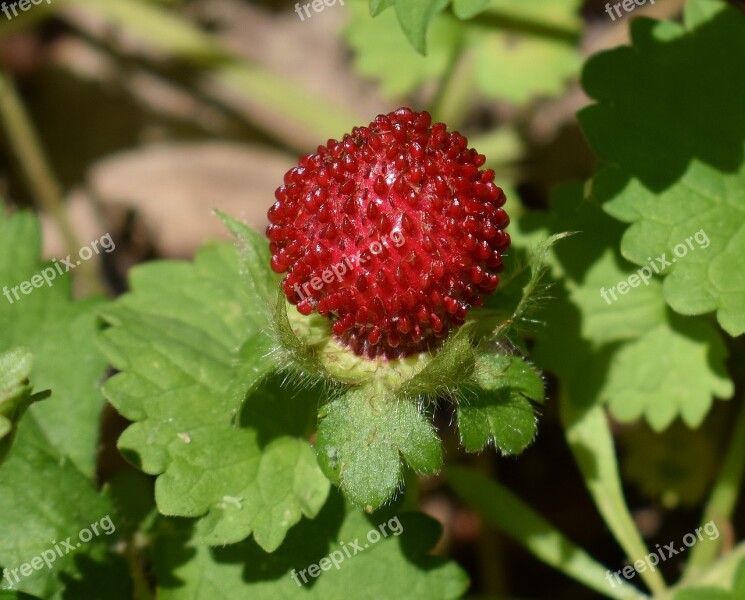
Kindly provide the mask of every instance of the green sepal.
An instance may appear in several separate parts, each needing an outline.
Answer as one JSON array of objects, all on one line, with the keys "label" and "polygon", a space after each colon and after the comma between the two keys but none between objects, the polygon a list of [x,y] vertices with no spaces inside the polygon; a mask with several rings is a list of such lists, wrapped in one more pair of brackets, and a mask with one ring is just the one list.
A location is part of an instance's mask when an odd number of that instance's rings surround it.
[{"label": "green sepal", "polygon": [[50,391],[45,391],[32,395],[32,387],[29,383],[29,378],[32,368],[33,361],[31,351],[23,347],[11,349],[0,354],[0,465],[5,460],[15,437],[18,423],[32,403],[49,397]]},{"label": "green sepal", "polygon": [[317,453],[319,465],[332,482],[340,487],[349,501],[370,511],[380,507],[392,497],[401,484],[406,464],[419,474],[431,474],[438,471],[442,463],[441,443],[426,413],[416,402],[386,392],[379,386],[369,385],[354,389],[332,400],[323,407],[317,435]]},{"label": "green sepal", "polygon": [[457,417],[462,444],[468,452],[478,452],[491,443],[505,455],[518,455],[531,444],[535,437],[537,429],[537,419],[532,402],[543,402],[545,393],[540,373],[520,357],[494,354],[479,354],[474,375],[471,381],[462,387]]}]

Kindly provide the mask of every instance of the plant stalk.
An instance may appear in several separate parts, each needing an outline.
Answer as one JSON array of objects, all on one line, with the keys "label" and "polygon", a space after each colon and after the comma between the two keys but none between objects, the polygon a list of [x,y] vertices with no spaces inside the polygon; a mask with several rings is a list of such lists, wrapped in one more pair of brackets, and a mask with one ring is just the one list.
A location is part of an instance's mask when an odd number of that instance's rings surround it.
[{"label": "plant stalk", "polygon": [[[720,532],[726,531],[730,524],[745,477],[745,402],[743,402],[733,431],[731,441],[724,460],[721,471],[715,483],[709,500],[704,510],[702,524],[714,523]],[[721,549],[723,539],[721,535],[715,540],[709,540],[705,543],[699,543],[692,550],[689,561],[685,570],[684,579],[695,576],[701,572],[716,559]]]},{"label": "plant stalk", "polygon": [[[30,117],[24,106],[9,73],[0,68],[0,119],[3,123],[11,146],[20,163],[29,187],[37,205],[53,219],[63,238],[65,247],[70,255],[76,256],[81,246],[68,219],[63,203],[61,190],[54,176]],[[104,289],[95,274],[96,262],[92,261],[87,264],[86,260],[79,266],[89,291],[100,291]]]}]

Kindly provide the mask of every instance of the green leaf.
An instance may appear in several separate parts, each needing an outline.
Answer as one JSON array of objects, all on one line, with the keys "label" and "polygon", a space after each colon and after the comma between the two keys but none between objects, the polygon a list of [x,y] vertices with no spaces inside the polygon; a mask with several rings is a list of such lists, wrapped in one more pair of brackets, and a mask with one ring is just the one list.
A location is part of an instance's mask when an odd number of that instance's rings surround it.
[{"label": "green leaf", "polygon": [[735,572],[733,580],[733,591],[736,595],[741,596],[745,595],[745,560],[741,560]]},{"label": "green leaf", "polygon": [[[14,588],[46,598],[61,600],[64,596],[92,600],[103,579],[108,579],[111,600],[125,600],[131,596],[124,562],[107,551],[107,546],[116,540],[115,532],[117,518],[110,500],[95,490],[91,481],[70,462],[62,459],[47,442],[32,416],[28,416],[21,424],[14,449],[0,470],[0,510],[3,534],[0,538],[0,564],[12,572],[46,553],[50,567],[43,563],[25,578],[20,571],[10,575]],[[88,544],[79,535],[84,529],[93,534],[92,524],[97,526],[100,535],[92,535]],[[65,547],[63,541],[69,541],[73,548]],[[61,556],[56,550],[55,543],[60,548]],[[1,584],[9,584],[6,578]]]},{"label": "green leaf", "polygon": [[545,281],[550,262],[551,250],[559,241],[570,236],[571,231],[541,238],[533,249],[526,251],[517,244],[510,265],[503,275],[499,292],[486,298],[483,309],[473,310],[471,314],[475,322],[476,338],[481,343],[502,344],[518,329],[524,329],[535,322],[530,319],[538,312],[543,304],[551,299],[550,286]]},{"label": "green leaf", "polygon": [[117,473],[107,481],[107,488],[117,512],[117,529],[125,539],[131,539],[143,531],[148,531],[151,520],[157,516],[154,499],[152,479],[146,475],[133,469],[126,469]]},{"label": "green leaf", "polygon": [[[706,319],[680,319],[666,310],[659,278],[652,269],[635,269],[627,264],[612,247],[621,237],[622,226],[604,214],[593,198],[584,201],[579,183],[559,187],[552,198],[550,214],[531,214],[522,225],[534,228],[545,227],[550,231],[563,231],[573,222],[579,233],[553,249],[554,273],[563,277],[570,308],[552,301],[543,315],[546,325],[534,355],[541,366],[558,372],[571,400],[579,405],[607,401],[616,419],[627,422],[643,417],[657,431],[667,428],[678,415],[691,427],[699,426],[712,406],[713,397],[728,398],[732,396],[732,384],[726,370],[726,348],[719,332]],[[679,385],[682,371],[687,374],[686,386]],[[564,350],[568,347],[574,348],[570,354]]]},{"label": "green leaf", "polygon": [[[738,553],[741,557],[744,546],[740,545],[724,559],[713,568],[701,575],[698,579],[703,579],[714,585],[705,587],[697,587],[683,588],[675,594],[673,600],[741,600],[745,595],[745,559],[739,559],[738,563],[733,563],[732,558],[737,559]],[[726,562],[731,564],[723,564]],[[722,569],[716,567],[724,567]]]},{"label": "green leaf", "polygon": [[[659,280],[650,278],[642,279],[624,262],[619,258],[616,250],[608,247],[599,259],[590,267],[581,285],[570,284],[572,301],[581,309],[583,318],[582,332],[585,337],[595,343],[601,344],[634,339],[648,331],[666,318],[665,304]],[[633,281],[636,287],[627,286],[628,293],[624,296],[616,291],[617,283],[627,281],[630,276],[637,277]]]},{"label": "green leaf", "polygon": [[581,0],[532,0],[528,2],[515,2],[511,0],[491,0],[487,10],[478,15],[479,26],[469,26],[469,46],[474,51],[475,82],[482,93],[489,97],[503,99],[516,104],[523,104],[535,96],[549,96],[559,94],[565,87],[567,81],[579,71],[581,60],[577,47],[577,43],[582,22],[579,13],[582,4]]},{"label": "green leaf", "polygon": [[[565,275],[571,300],[580,310],[582,317],[582,336],[596,344],[602,344],[636,338],[664,319],[665,311],[659,279],[652,274],[641,278],[633,267],[619,255],[616,247],[624,227],[607,216],[593,199],[583,199],[583,187],[577,183],[570,183],[558,187],[552,197],[551,206],[553,215],[549,226],[555,231],[571,227],[578,233],[556,249],[558,273]],[[625,295],[618,290],[619,283],[636,274],[635,287],[628,286]],[[540,218],[533,214],[532,219]]]},{"label": "green leaf", "polygon": [[[477,21],[461,21],[448,12],[434,13],[429,24],[427,57],[412,52],[391,11],[370,19],[360,2],[350,0],[351,20],[347,30],[347,38],[355,53],[355,68],[364,75],[380,80],[384,94],[392,100],[412,93],[426,83],[439,83],[446,78],[456,61],[463,74],[459,85],[476,89],[483,95],[521,105],[536,95],[547,96],[558,94],[564,89],[567,81],[579,71],[582,62],[576,45],[581,23],[579,16],[580,0],[534,0],[518,4],[511,0],[494,5],[493,0],[487,10],[477,15]],[[400,0],[395,6],[414,11],[418,3],[407,0]],[[421,0],[421,5],[427,4],[427,0]],[[394,63],[398,68],[389,68]]]},{"label": "green leaf", "polygon": [[615,355],[605,384],[601,392],[601,398],[608,402],[613,415],[622,422],[631,422],[643,416],[653,429],[661,431],[667,428],[678,415],[690,428],[698,427],[712,407],[713,397],[730,398],[734,392],[734,386],[727,373],[725,362],[726,348],[717,330],[708,322],[671,316],[670,320],[662,322],[635,340],[621,347]]},{"label": "green leaf", "polygon": [[[399,99],[425,83],[436,80],[445,72],[457,47],[461,30],[457,21],[445,13],[440,14],[432,21],[428,34],[428,51],[426,57],[414,51],[399,25],[394,11],[384,12],[372,20],[368,15],[363,2],[359,0],[348,0],[350,19],[344,35],[354,51],[354,63],[356,71],[366,77],[380,80],[382,93],[389,99]],[[390,64],[396,64],[397,68],[391,69]]]},{"label": "green leaf", "polygon": [[158,475],[155,492],[158,509],[168,515],[197,518],[196,535],[201,542],[215,545],[238,542],[251,534],[266,551],[274,551],[302,516],[314,517],[323,504],[329,488],[306,437],[313,422],[318,393],[306,393],[302,400],[270,373],[278,368],[265,331],[271,309],[257,306],[256,290],[272,277],[267,263],[242,258],[233,246],[212,244],[199,252],[193,264],[173,261],[148,264],[134,269],[131,276],[132,290],[102,315],[111,326],[102,336],[102,346],[114,366],[121,371],[106,383],[103,391],[118,410],[134,422],[119,439],[119,447],[129,460],[148,474]]},{"label": "green leaf", "polygon": [[32,353],[26,348],[16,348],[0,353],[0,411],[6,412],[11,408],[15,408],[16,405],[11,405],[11,400],[27,391],[28,381],[32,367]]},{"label": "green leaf", "polygon": [[563,40],[536,38],[521,36],[515,41],[515,34],[509,31],[489,30],[475,30],[470,34],[469,45],[474,48],[474,75],[475,83],[480,92],[487,97],[506,101],[518,105],[523,105],[536,96],[547,97],[556,96],[564,90],[569,79],[577,73],[581,65],[581,59],[574,45]]},{"label": "green leaf", "polygon": [[578,34],[582,26],[582,21],[579,11],[582,5],[582,1],[576,0],[563,1],[555,0],[537,0],[530,2],[515,2],[511,0],[490,0],[487,13],[507,19],[516,25],[523,24],[523,28],[528,28],[532,24],[535,28],[544,27],[552,27],[558,30],[563,30],[568,34]]},{"label": "green leaf", "polygon": [[430,23],[434,17],[449,5],[450,0],[396,0],[395,8],[397,17],[403,31],[414,48],[422,55],[426,54],[426,34]]},{"label": "green leaf", "polygon": [[453,0],[452,7],[454,13],[458,18],[466,20],[474,17],[484,11],[491,0]]},{"label": "green leaf", "polygon": [[241,261],[241,273],[248,285],[248,292],[257,306],[267,306],[274,297],[276,288],[281,278],[273,274],[267,267],[271,261],[271,253],[265,237],[238,220],[217,209],[214,213],[223,221],[231,233],[235,236]]},{"label": "green leaf", "polygon": [[442,464],[441,444],[426,414],[422,414],[415,401],[385,394],[372,385],[354,389],[331,401],[322,409],[317,438],[318,460],[327,476],[337,485],[354,504],[374,510],[389,500],[401,483],[404,461],[418,473],[429,474],[436,472]]},{"label": "green leaf", "polygon": [[745,95],[745,83],[737,57],[745,53],[745,19],[735,6],[695,2],[687,12],[686,24],[635,19],[631,25],[633,45],[598,54],[588,62],[583,75],[583,86],[598,103],[579,112],[580,122],[595,151],[610,165],[598,173],[593,183],[593,194],[613,217],[632,224],[622,238],[621,249],[624,256],[639,265],[657,264],[658,257],[670,262],[664,271],[664,299],[676,312],[691,316],[716,311],[720,325],[733,337],[745,333],[745,276],[740,266],[745,258],[745,241],[740,226],[745,205],[745,116],[740,99]]},{"label": "green leaf", "polygon": [[684,22],[687,28],[692,29],[710,19],[715,18],[721,7],[721,0],[691,0],[685,4],[684,15]]},{"label": "green leaf", "polygon": [[519,454],[534,440],[537,428],[537,420],[531,401],[542,402],[544,398],[544,387],[540,374],[531,366],[519,357],[490,354],[481,354],[478,359],[473,384],[464,386],[463,397],[459,403],[457,420],[462,443],[468,452],[479,451],[491,443],[505,455]]},{"label": "green leaf", "polygon": [[244,402],[255,392],[259,389],[262,384],[277,368],[270,355],[273,350],[270,337],[263,332],[259,332],[248,339],[238,352],[236,370],[232,384],[227,393],[233,406],[242,407]]},{"label": "green leaf", "polygon": [[[67,457],[87,475],[93,476],[99,432],[99,418],[104,402],[96,386],[105,369],[105,360],[95,351],[96,311],[102,302],[98,297],[71,302],[72,284],[70,273],[59,274],[52,263],[42,263],[40,259],[40,234],[38,221],[32,213],[18,212],[6,220],[0,208],[0,281],[8,293],[0,299],[0,351],[16,346],[27,347],[34,356],[33,369],[30,375],[37,389],[53,389],[53,400],[33,406],[29,409],[49,441],[60,454]],[[41,287],[28,286],[30,294],[23,294],[19,286],[35,277]],[[46,273],[51,285],[44,283],[41,273]]]},{"label": "green leaf", "polygon": [[[0,303],[0,329],[3,335],[0,351],[13,344],[29,348],[4,354],[0,370],[0,403],[5,404],[20,391],[22,399],[16,410],[46,394],[29,396],[28,378],[38,386],[55,390],[53,399],[30,407],[20,424],[13,449],[0,469],[0,513],[2,517],[2,535],[0,539],[0,565],[10,570],[13,588],[48,599],[77,598],[88,600],[99,594],[103,579],[107,580],[112,600],[131,598],[125,562],[106,549],[119,538],[102,534],[77,547],[76,537],[95,522],[101,529],[101,520],[109,515],[116,526],[116,515],[109,500],[97,492],[92,481],[98,444],[100,411],[104,404],[96,386],[105,369],[105,361],[95,351],[96,311],[102,302],[96,298],[71,303],[71,280],[68,274],[60,275],[52,263],[41,263],[39,255],[40,239],[38,220],[29,213],[18,212],[6,219],[0,206],[0,279],[10,293]],[[31,286],[29,295],[20,291],[22,281],[39,281],[38,273],[45,273],[52,285]],[[52,563],[50,552],[57,552],[53,545],[66,539],[73,537],[73,551],[65,550]],[[43,551],[48,551],[51,567],[34,568]],[[18,285],[20,294],[16,299],[14,289]],[[31,573],[24,577],[21,568]],[[7,577],[0,585],[8,585]]]},{"label": "green leaf", "polygon": [[[344,504],[340,496],[333,492],[317,519],[302,522],[288,534],[287,539],[275,553],[268,555],[251,540],[226,548],[209,548],[195,544],[183,524],[173,521],[164,522],[155,553],[155,568],[159,583],[158,596],[159,600],[201,600],[205,598],[268,600],[301,597],[323,600],[347,600],[351,594],[358,600],[376,600],[382,598],[449,600],[462,597],[468,586],[467,576],[455,563],[428,554],[439,538],[441,528],[436,521],[420,513],[397,513],[390,509],[368,516]],[[325,570],[320,569],[317,578],[311,577],[306,570],[328,556],[337,560],[338,570],[330,560],[324,561]],[[381,527],[388,534],[374,541]]]},{"label": "green leaf", "polygon": [[395,5],[396,0],[369,0],[369,12],[371,17],[376,17],[382,12],[388,8]]}]

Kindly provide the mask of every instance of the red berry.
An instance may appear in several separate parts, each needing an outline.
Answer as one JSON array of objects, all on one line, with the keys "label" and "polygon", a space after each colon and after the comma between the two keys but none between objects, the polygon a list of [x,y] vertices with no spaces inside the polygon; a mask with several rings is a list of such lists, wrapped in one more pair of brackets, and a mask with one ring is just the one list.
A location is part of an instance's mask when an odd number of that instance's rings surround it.
[{"label": "red berry", "polygon": [[367,127],[358,127],[340,141],[330,140],[288,172],[275,195],[277,200],[269,210],[267,235],[271,242],[272,268],[279,273],[287,273],[282,286],[290,302],[304,315],[315,310],[333,321],[333,334],[360,356],[389,358],[402,357],[431,348],[449,331],[463,324],[469,307],[478,306],[498,285],[504,251],[510,246],[510,236],[504,231],[510,219],[502,208],[505,201],[504,193],[494,182],[494,171],[481,169],[486,158],[468,147],[466,138],[440,123],[432,124],[430,115],[402,108],[387,115],[380,115]]}]

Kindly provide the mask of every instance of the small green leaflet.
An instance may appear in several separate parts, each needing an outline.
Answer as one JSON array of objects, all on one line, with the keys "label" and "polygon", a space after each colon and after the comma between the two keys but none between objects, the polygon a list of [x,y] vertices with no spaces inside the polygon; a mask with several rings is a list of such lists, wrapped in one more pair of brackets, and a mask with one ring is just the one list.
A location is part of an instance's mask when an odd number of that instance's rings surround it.
[{"label": "small green leaflet", "polygon": [[[459,85],[477,89],[484,96],[521,104],[538,95],[547,96],[558,94],[564,89],[567,80],[580,71],[581,59],[576,47],[581,23],[578,0],[534,0],[519,4],[511,0],[485,3],[481,0],[455,1],[452,12],[439,10],[440,4],[402,0],[396,4],[396,11],[383,12],[379,9],[372,20],[358,0],[348,0],[352,17],[346,36],[355,51],[356,69],[363,74],[380,80],[383,91],[390,99],[398,99],[414,91],[424,83],[444,80],[457,61],[461,79]],[[424,19],[429,19],[427,27],[427,55],[423,57],[424,36],[421,29]],[[416,8],[424,5],[430,8],[425,13]],[[405,9],[408,13],[402,18],[401,11]],[[392,60],[399,66],[391,69]],[[420,52],[412,52],[410,46]]]},{"label": "small green leaflet", "polygon": [[397,18],[402,29],[412,46],[422,55],[426,54],[426,40],[427,30],[433,18],[450,4],[450,0],[370,0],[369,9],[370,15],[375,17],[387,8],[394,5]]},{"label": "small green leaflet", "polygon": [[459,403],[457,417],[462,444],[469,453],[479,451],[492,444],[505,455],[520,454],[536,438],[537,420],[531,401],[542,402],[544,398],[544,385],[539,373],[518,356],[480,355],[476,365],[475,375],[472,385],[466,385]]},{"label": "small green leaflet", "polygon": [[371,384],[350,391],[328,403],[322,410],[317,439],[318,459],[326,475],[337,485],[354,504],[371,509],[377,509],[394,494],[402,480],[404,462],[418,473],[431,474],[439,470],[442,462],[441,443],[428,418],[418,407],[416,400],[380,393]]}]

